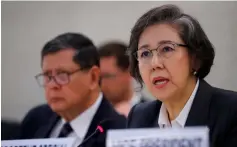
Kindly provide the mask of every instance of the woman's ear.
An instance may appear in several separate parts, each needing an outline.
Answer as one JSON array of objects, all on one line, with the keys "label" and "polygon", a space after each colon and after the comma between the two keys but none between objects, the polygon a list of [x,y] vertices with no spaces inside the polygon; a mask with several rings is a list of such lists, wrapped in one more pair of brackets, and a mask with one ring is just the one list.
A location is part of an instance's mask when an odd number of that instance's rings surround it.
[{"label": "woman's ear", "polygon": [[196,75],[201,66],[201,62],[194,54],[191,58],[191,73],[194,75]]},{"label": "woman's ear", "polygon": [[100,76],[100,70],[98,66],[92,66],[92,68],[90,70],[91,81],[90,88],[92,90],[98,87],[99,86]]}]

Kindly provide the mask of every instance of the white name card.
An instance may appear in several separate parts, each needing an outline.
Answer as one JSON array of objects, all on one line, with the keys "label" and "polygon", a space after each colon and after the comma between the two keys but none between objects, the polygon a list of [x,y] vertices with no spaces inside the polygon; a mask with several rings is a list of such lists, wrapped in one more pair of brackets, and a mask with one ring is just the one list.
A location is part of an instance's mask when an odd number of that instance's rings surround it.
[{"label": "white name card", "polygon": [[168,129],[170,128],[164,129],[155,128],[143,129],[138,129],[118,130],[109,130],[107,136],[106,143],[106,147],[209,147],[209,132],[208,128],[204,127],[186,127],[188,128],[180,129]]},{"label": "white name card", "polygon": [[75,140],[75,138],[49,138],[47,139],[37,139],[21,140],[11,140],[1,141],[1,147],[73,147]]}]

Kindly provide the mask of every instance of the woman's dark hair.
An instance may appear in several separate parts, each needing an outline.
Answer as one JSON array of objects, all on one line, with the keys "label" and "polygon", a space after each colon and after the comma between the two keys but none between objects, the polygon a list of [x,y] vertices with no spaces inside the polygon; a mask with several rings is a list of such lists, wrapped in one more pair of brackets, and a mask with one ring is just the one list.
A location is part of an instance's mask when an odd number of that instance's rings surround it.
[{"label": "woman's dark hair", "polygon": [[136,52],[138,48],[138,43],[140,36],[144,30],[150,26],[157,24],[168,24],[176,28],[178,33],[180,37],[188,47],[188,51],[190,56],[195,58],[194,64],[200,65],[198,69],[193,69],[197,72],[195,76],[201,79],[206,77],[210,71],[214,58],[215,54],[213,46],[206,35],[198,21],[194,18],[187,14],[183,13],[181,9],[174,5],[169,4],[158,7],[154,8],[150,10],[140,17],[133,28],[131,32],[130,40],[128,50],[130,56],[131,66],[131,75],[142,85],[143,81],[140,74],[138,67],[138,62],[135,56],[132,55]]}]

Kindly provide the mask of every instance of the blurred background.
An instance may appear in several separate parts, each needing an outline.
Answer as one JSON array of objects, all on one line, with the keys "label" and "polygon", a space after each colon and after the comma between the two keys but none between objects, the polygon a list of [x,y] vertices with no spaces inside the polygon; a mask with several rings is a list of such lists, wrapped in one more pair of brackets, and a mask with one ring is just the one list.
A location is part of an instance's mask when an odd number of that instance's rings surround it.
[{"label": "blurred background", "polygon": [[[182,8],[184,12],[196,17],[203,27],[209,38],[215,47],[216,51],[216,55],[213,67],[210,74],[206,79],[210,84],[223,88],[237,91],[237,16],[237,2],[6,2],[2,2],[2,107],[2,119],[17,121],[21,121],[29,109],[35,106],[45,102],[43,91],[37,84],[34,76],[41,72],[40,63],[40,51],[45,43],[57,35],[66,32],[80,32],[91,38],[97,46],[104,42],[114,40],[119,40],[128,43],[130,35],[130,31],[139,16],[148,10],[154,7],[169,3],[176,4]],[[152,98],[147,90],[142,90],[141,93],[147,97]],[[136,83],[134,82],[135,87],[137,87]]]}]

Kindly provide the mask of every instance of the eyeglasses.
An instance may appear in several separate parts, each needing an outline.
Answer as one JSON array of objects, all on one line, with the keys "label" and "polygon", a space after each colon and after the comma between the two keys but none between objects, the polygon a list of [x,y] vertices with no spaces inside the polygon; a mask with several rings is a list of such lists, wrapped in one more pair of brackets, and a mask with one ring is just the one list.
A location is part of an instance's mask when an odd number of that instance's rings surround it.
[{"label": "eyeglasses", "polygon": [[160,44],[156,49],[152,49],[144,48],[146,47],[141,48],[135,52],[133,53],[135,54],[133,54],[140,64],[141,63],[146,63],[144,64],[150,63],[152,59],[154,54],[153,55],[153,51],[155,51],[157,52],[157,56],[158,56],[163,59],[165,59],[169,58],[175,53],[177,45],[178,46],[187,47],[187,45],[177,43],[169,41],[170,42],[165,42]]},{"label": "eyeglasses", "polygon": [[58,72],[55,76],[49,75],[45,73],[41,73],[35,76],[36,79],[38,84],[40,85],[38,86],[44,87],[52,81],[50,80],[55,80],[53,81],[60,85],[65,85],[69,83],[70,81],[70,76],[75,73],[82,70],[81,68],[78,69],[72,72],[65,72],[67,71]]}]

